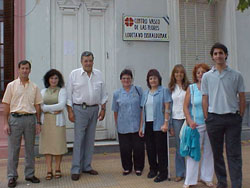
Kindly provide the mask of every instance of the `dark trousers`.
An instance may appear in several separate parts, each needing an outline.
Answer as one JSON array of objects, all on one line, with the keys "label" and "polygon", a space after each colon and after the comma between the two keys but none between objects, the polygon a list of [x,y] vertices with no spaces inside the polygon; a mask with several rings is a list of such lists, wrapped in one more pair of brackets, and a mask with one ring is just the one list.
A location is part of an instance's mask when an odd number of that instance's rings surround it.
[{"label": "dark trousers", "polygon": [[223,155],[223,151],[224,141],[225,139],[226,149],[226,153],[228,164],[230,177],[232,185],[232,188],[241,188],[242,184],[242,162],[241,141],[242,117],[238,114],[225,114],[221,115],[219,114],[209,113],[206,120],[207,130],[211,144],[212,150],[213,150],[214,164],[215,173],[218,179],[218,183],[222,185],[227,186],[227,177],[225,163]]},{"label": "dark trousers", "polygon": [[168,174],[168,163],[167,144],[167,133],[163,133],[162,131],[153,131],[153,122],[146,122],[145,135],[146,147],[148,159],[150,167],[150,171],[153,171],[158,172],[159,170],[159,175],[162,176],[167,176]]},{"label": "dark trousers", "polygon": [[122,134],[118,133],[119,142],[121,159],[122,165],[124,170],[128,170],[131,171],[133,167],[133,162],[134,164],[134,170],[137,171],[137,170],[142,171],[144,167],[145,159],[145,155],[144,140],[140,137],[139,136],[138,132],[134,133]]}]

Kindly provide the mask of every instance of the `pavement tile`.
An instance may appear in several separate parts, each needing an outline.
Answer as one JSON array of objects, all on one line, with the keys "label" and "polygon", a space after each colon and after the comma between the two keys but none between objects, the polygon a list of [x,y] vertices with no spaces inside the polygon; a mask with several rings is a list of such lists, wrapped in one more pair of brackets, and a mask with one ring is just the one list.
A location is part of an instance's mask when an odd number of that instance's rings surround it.
[{"label": "pavement tile", "polygon": [[[20,158],[18,171],[19,175],[17,188],[45,188],[78,188],[82,187],[87,188],[152,188],[181,188],[184,182],[182,181],[177,183],[173,181],[164,181],[160,183],[154,183],[152,179],[148,179],[147,176],[149,169],[147,159],[145,162],[145,167],[142,176],[136,176],[134,171],[130,174],[126,176],[122,176],[122,169],[121,164],[120,157],[119,153],[104,153],[102,154],[95,154],[93,158],[93,168],[99,172],[99,175],[95,176],[87,174],[81,174],[79,181],[72,181],[70,174],[71,162],[72,156],[64,156],[61,168],[62,170],[62,175],[63,175],[61,179],[53,179],[49,181],[45,181],[46,172],[46,168],[45,161],[44,157],[36,158],[36,176],[40,178],[41,182],[40,184],[32,184],[24,180],[24,159]],[[249,158],[250,154],[250,142],[242,142],[243,164],[243,188],[249,188],[250,182],[250,162]],[[7,188],[7,183],[6,174],[7,160],[2,159],[0,162],[0,188]],[[174,160],[174,155],[175,151],[173,147],[170,150],[170,163],[172,179],[175,177]],[[207,187],[200,183],[194,187],[204,188]],[[214,183],[217,181],[214,177]]]}]

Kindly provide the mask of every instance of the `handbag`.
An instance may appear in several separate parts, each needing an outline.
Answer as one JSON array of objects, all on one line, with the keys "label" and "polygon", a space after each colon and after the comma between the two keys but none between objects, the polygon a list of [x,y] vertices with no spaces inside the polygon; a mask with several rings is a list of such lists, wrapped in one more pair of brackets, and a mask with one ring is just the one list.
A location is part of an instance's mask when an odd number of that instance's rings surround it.
[{"label": "handbag", "polygon": [[[197,129],[192,129],[187,124],[183,125],[183,130],[181,134],[180,143],[180,154],[183,158],[184,157],[188,156],[192,158],[196,161],[200,161],[201,156],[200,149],[200,143],[199,141],[200,137],[199,133]],[[193,109],[192,109],[194,120],[195,122],[195,114],[194,99],[194,95],[192,97],[191,100]],[[194,94],[194,90],[193,91],[192,89],[193,93]],[[191,88],[193,89],[193,87]]]},{"label": "handbag", "polygon": [[187,126],[186,118],[182,126],[179,134],[179,138],[181,139],[184,132],[184,131],[188,125]]},{"label": "handbag", "polygon": [[[182,126],[179,134],[179,138],[181,139],[183,134],[184,134],[184,132],[187,126],[188,126],[186,120],[186,118]],[[196,118],[195,117],[195,113],[194,98],[194,90],[192,86],[192,90],[193,94],[191,99],[192,101],[192,109],[194,118],[194,122]]]}]

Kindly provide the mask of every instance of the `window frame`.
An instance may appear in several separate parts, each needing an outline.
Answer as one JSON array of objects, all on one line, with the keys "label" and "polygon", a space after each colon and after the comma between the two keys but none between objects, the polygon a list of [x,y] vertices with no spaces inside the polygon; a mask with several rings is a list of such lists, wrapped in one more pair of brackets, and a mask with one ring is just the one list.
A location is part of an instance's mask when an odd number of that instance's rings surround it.
[{"label": "window frame", "polygon": [[[1,80],[0,89],[0,98],[2,98],[7,85],[9,82],[13,81],[14,77],[14,0],[4,0],[3,3],[3,14],[4,30],[3,28],[4,34],[4,39],[3,43],[4,49],[4,54],[3,52],[4,57],[3,59],[4,61],[3,66],[4,67],[0,66],[0,82]],[[2,82],[4,86],[4,88],[2,88]]]}]

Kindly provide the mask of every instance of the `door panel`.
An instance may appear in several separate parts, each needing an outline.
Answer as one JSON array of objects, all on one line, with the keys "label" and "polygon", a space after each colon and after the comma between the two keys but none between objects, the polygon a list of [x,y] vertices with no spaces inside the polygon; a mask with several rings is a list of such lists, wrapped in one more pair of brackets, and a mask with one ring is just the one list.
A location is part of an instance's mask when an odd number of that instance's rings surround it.
[{"label": "door panel", "polygon": [[[51,55],[51,67],[60,70],[64,76],[66,82],[69,74],[72,70],[81,67],[80,56],[83,51],[92,51],[94,55],[94,68],[98,69],[102,71],[105,83],[111,82],[111,76],[106,73],[106,69],[111,71],[114,69],[113,62],[113,42],[107,42],[108,38],[113,31],[113,21],[111,17],[113,10],[113,0],[94,0],[88,0],[84,1],[78,0],[56,0],[58,1],[51,0],[51,48],[52,46]],[[111,139],[115,138],[115,129],[112,123],[112,117],[109,103],[108,102],[106,116],[104,120],[97,123],[96,140]],[[72,142],[74,138],[73,135],[73,124],[67,121],[67,138],[68,142]],[[113,88],[107,84],[107,91],[109,94],[109,101],[114,88]],[[106,20],[109,20],[109,26],[106,25]],[[108,39],[112,41],[114,39]]]}]

